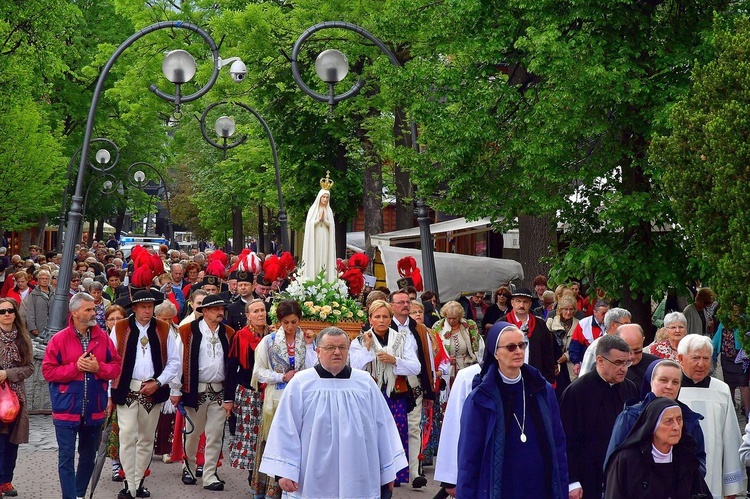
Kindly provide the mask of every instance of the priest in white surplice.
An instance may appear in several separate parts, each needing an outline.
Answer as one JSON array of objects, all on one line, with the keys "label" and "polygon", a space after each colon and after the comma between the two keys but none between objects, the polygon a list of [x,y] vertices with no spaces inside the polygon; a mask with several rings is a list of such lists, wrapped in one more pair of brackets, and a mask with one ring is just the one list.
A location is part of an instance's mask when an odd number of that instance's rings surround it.
[{"label": "priest in white surplice", "polygon": [[732,397],[727,384],[720,380],[710,377],[709,373],[713,349],[710,338],[702,335],[691,334],[684,337],[678,345],[678,359],[683,371],[683,378],[678,400],[689,406],[691,410],[704,416],[700,423],[705,439],[707,473],[705,479],[713,497],[716,499],[741,493],[745,490],[744,470],[739,458],[739,449],[741,442],[741,435]]},{"label": "priest in white surplice", "polygon": [[345,332],[334,326],[320,331],[317,340],[318,365],[314,368],[299,372],[286,387],[272,424],[260,467],[260,471],[270,476],[280,477],[279,486],[292,497],[309,498],[328,498],[351,497],[379,499],[390,496],[397,471],[405,468],[408,464],[400,437],[387,403],[371,377],[365,371],[353,370],[347,365],[349,339]]}]

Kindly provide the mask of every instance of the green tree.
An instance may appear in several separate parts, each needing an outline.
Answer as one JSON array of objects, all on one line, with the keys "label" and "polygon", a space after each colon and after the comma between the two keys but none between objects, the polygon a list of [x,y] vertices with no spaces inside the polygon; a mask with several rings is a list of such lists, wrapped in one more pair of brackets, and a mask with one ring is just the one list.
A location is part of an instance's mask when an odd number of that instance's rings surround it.
[{"label": "green tree", "polygon": [[[695,67],[692,74],[694,82],[689,95],[675,105],[669,119],[670,131],[655,141],[650,159],[663,171],[666,190],[673,203],[679,224],[684,230],[692,254],[701,261],[707,272],[704,281],[711,284],[721,304],[720,317],[745,331],[748,326],[747,311],[750,306],[747,284],[750,277],[750,226],[750,194],[747,189],[747,182],[750,177],[750,148],[747,143],[750,132],[750,19],[744,16],[717,18],[711,42],[716,55],[710,61]],[[741,314],[732,315],[732,308],[737,305]],[[746,341],[746,349],[750,350],[750,343]]]},{"label": "green tree", "polygon": [[570,249],[553,256],[553,277],[556,282],[579,276],[621,298],[623,305],[634,313],[634,320],[644,325],[650,323],[650,295],[685,281],[686,262],[679,230],[656,231],[652,228],[670,227],[673,218],[660,173],[646,161],[650,140],[664,129],[665,116],[673,103],[688,90],[691,62],[708,57],[703,36],[711,28],[709,12],[726,8],[727,2],[694,3],[625,1],[613,2],[543,0],[536,2],[441,2],[422,5],[419,20],[425,22],[402,86],[393,91],[403,94],[409,89],[418,99],[412,108],[422,131],[420,142],[426,146],[426,153],[414,159],[412,171],[422,189],[435,194],[430,202],[443,211],[475,217],[489,216],[508,226],[521,216],[544,217],[564,226],[562,244]]}]

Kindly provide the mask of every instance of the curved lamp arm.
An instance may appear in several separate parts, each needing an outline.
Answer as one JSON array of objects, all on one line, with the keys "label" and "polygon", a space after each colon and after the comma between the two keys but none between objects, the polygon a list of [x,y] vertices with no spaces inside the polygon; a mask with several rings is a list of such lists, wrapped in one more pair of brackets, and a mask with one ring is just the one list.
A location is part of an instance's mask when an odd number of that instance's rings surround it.
[{"label": "curved lamp arm", "polygon": [[300,74],[297,59],[302,46],[307,39],[315,33],[324,29],[345,29],[356,33],[366,38],[374,43],[389,59],[392,64],[396,66],[402,66],[395,55],[383,42],[368,31],[361,27],[344,21],[326,21],[315,25],[305,30],[295,43],[293,47],[291,58],[292,74],[294,79],[297,84],[306,94],[315,99],[320,101],[329,103],[330,106],[334,106],[338,103],[359,93],[365,85],[365,80],[360,78],[346,93],[336,95],[332,92],[328,95],[322,94],[313,90],[305,83]]}]

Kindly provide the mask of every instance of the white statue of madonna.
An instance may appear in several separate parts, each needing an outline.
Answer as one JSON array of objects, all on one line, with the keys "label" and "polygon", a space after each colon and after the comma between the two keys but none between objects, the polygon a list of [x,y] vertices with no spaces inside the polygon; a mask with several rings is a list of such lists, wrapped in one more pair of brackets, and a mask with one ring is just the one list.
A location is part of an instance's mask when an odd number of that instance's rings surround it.
[{"label": "white statue of madonna", "polygon": [[317,277],[321,270],[325,268],[326,281],[333,282],[338,278],[336,262],[335,226],[333,213],[330,204],[330,192],[333,182],[330,178],[330,172],[327,170],[326,177],[320,180],[321,189],[318,193],[314,202],[308,211],[305,226],[302,257],[302,266],[301,275],[306,279],[311,280]]}]

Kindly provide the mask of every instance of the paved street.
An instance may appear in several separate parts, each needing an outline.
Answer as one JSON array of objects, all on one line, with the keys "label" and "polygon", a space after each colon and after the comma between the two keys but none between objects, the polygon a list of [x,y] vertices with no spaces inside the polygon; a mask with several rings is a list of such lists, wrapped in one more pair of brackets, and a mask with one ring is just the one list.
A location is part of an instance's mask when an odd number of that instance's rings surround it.
[{"label": "paved street", "polygon": [[[57,472],[57,447],[51,415],[31,415],[30,444],[20,446],[16,471],[13,483],[22,499],[52,499],[60,496],[59,482]],[[224,492],[211,492],[203,490],[200,486],[184,486],[180,480],[181,467],[178,463],[166,464],[155,458],[151,475],[147,480],[146,486],[151,492],[153,499],[181,499],[187,494],[194,499],[229,499],[250,497],[246,479],[248,472],[224,466],[221,467],[219,473],[221,478],[227,482]],[[109,459],[105,464],[101,480],[94,494],[95,499],[105,498],[114,499],[123,484],[111,481],[111,467]],[[431,499],[439,487],[432,480],[432,470],[429,469],[428,477],[429,483],[428,487],[417,490],[404,486],[396,489],[395,498]]]}]

